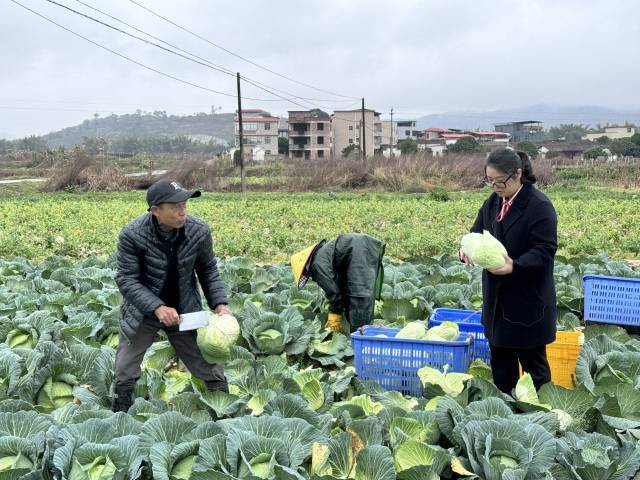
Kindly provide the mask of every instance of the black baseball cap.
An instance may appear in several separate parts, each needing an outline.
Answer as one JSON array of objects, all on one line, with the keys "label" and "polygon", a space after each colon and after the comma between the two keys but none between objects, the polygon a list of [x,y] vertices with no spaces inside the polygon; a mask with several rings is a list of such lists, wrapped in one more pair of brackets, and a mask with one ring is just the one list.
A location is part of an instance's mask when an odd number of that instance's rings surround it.
[{"label": "black baseball cap", "polygon": [[185,201],[190,198],[201,197],[201,191],[197,190],[184,190],[177,182],[168,180],[159,180],[149,187],[146,197],[149,208],[162,203],[177,203]]}]

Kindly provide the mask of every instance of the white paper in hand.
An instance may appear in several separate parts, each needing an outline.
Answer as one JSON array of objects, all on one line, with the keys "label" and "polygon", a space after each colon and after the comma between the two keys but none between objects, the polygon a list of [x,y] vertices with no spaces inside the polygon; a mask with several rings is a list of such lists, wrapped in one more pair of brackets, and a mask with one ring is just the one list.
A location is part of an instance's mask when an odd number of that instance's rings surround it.
[{"label": "white paper in hand", "polygon": [[180,315],[181,321],[179,325],[179,330],[184,331],[197,329],[208,325],[210,312],[206,311],[199,311],[197,312],[189,313]]}]

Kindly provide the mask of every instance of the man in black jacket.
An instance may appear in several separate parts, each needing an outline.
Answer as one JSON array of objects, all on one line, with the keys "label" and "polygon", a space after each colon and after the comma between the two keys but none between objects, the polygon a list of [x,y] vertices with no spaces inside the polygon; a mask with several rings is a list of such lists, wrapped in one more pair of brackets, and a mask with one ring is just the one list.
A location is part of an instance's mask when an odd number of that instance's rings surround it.
[{"label": "man in black jacket", "polygon": [[329,310],[326,328],[338,332],[343,330],[342,325],[344,319],[349,323],[349,331],[353,332],[362,326],[369,324],[373,321],[375,302],[380,296],[384,273],[382,261],[386,245],[381,241],[366,234],[347,233],[327,242],[323,240],[291,256],[290,260],[295,281],[300,289],[310,277],[323,289],[329,302]]},{"label": "man in black jacket", "polygon": [[123,297],[120,326],[120,340],[116,355],[114,376],[115,388],[112,407],[113,411],[127,411],[133,402],[133,390],[141,374],[141,364],[146,351],[151,345],[158,330],[163,328],[178,356],[194,376],[203,380],[209,390],[228,391],[222,365],[206,363],[197,345],[195,330],[179,331],[180,314],[203,310],[195,279],[198,279],[210,308],[218,314],[232,314],[226,305],[228,301],[213,252],[210,228],[200,219],[187,215],[187,200],[201,195],[200,191],[185,190],[176,182],[162,180],[153,184],[147,191],[148,212],[126,225],[120,234],[117,252],[117,269],[116,282]]}]

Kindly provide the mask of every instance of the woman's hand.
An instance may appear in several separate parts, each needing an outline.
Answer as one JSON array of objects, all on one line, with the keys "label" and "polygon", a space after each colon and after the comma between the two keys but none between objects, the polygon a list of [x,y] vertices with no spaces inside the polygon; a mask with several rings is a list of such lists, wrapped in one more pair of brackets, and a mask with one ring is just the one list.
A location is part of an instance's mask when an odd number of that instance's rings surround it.
[{"label": "woman's hand", "polygon": [[512,273],[513,271],[513,260],[506,254],[504,254],[505,262],[505,264],[501,267],[494,269],[488,269],[489,272],[495,275],[507,275]]},{"label": "woman's hand", "polygon": [[459,259],[467,265],[474,266],[474,262],[466,256],[461,247],[459,250]]}]

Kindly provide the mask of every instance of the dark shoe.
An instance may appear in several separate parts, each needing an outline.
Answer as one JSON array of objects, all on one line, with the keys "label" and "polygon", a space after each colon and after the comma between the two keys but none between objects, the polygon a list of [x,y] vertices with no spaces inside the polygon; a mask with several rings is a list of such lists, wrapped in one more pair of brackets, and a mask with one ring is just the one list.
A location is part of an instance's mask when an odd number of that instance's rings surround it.
[{"label": "dark shoe", "polygon": [[121,412],[128,412],[129,408],[133,405],[134,401],[133,388],[128,387],[126,388],[119,388],[117,386],[113,395],[112,406],[111,408],[114,413]]},{"label": "dark shoe", "polygon": [[229,392],[228,387],[228,385],[226,379],[224,380],[219,380],[205,381],[205,385],[206,385],[208,391],[221,391],[227,393]]}]

